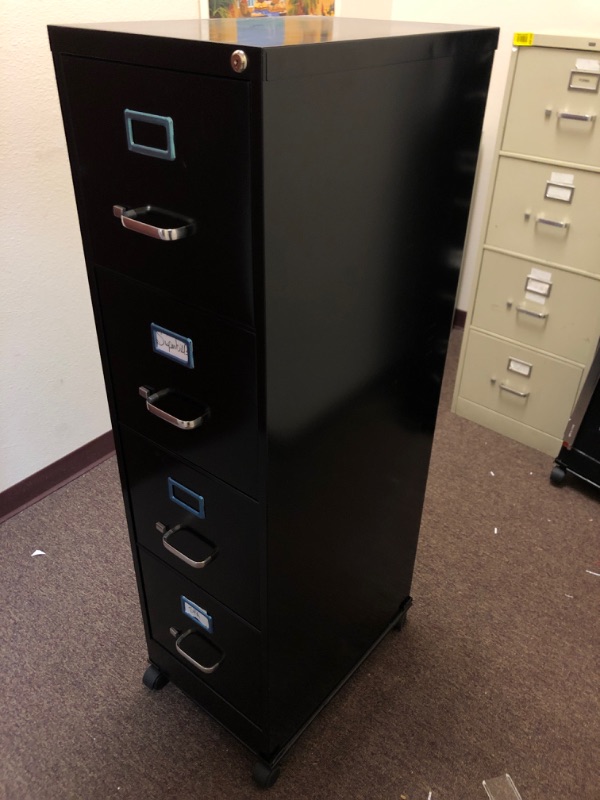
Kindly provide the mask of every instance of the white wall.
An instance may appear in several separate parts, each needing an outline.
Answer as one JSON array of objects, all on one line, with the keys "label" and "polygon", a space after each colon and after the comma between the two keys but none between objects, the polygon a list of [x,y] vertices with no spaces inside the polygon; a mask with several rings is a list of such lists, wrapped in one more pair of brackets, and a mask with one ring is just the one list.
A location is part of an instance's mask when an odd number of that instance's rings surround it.
[{"label": "white wall", "polygon": [[[0,187],[0,442],[0,492],[110,429],[89,300],[61,119],[45,25],[125,19],[197,18],[199,8],[206,14],[207,0],[86,0],[4,0],[0,6]],[[449,6],[444,0],[421,0],[418,4],[399,0],[338,0],[338,14],[343,15],[502,26],[502,38],[494,72],[483,141],[483,157],[459,306],[465,309],[488,174],[514,30],[568,29],[600,34],[600,3],[596,0],[572,0],[567,6],[542,0],[498,0],[494,3],[477,0],[457,0]]]},{"label": "white wall", "polygon": [[0,473],[0,492],[106,432],[110,427],[93,324],[58,99],[45,25],[116,19],[187,18],[199,16],[197,0],[85,0],[2,0],[0,7]]}]

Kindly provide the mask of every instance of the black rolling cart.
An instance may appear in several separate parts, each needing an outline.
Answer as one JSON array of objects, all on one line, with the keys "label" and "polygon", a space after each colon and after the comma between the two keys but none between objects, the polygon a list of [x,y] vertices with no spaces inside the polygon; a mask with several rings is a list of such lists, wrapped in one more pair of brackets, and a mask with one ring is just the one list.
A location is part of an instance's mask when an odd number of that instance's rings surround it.
[{"label": "black rolling cart", "polygon": [[565,481],[568,472],[600,488],[600,342],[591,366],[566,428],[562,447],[556,459],[550,477],[553,484],[560,485]]},{"label": "black rolling cart", "polygon": [[302,731],[389,631],[402,626],[406,616],[441,379],[452,316],[497,29],[303,17],[285,19],[131,23],[49,28],[150,661],[143,683],[157,690],[169,679],[259,756],[253,777],[264,787],[276,781],[280,761]]}]

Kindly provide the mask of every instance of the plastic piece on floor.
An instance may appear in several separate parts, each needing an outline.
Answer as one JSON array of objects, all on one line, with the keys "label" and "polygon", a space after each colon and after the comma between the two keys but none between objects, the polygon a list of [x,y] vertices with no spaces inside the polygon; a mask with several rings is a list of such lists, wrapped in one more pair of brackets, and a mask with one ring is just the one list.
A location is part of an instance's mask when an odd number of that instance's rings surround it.
[{"label": "plastic piece on floor", "polygon": [[46,555],[46,553],[45,552],[38,549],[37,549],[32,553],[32,557],[35,556],[42,555]]},{"label": "plastic piece on floor", "polygon": [[490,800],[523,800],[510,776],[506,774],[493,779],[483,781],[483,785]]}]

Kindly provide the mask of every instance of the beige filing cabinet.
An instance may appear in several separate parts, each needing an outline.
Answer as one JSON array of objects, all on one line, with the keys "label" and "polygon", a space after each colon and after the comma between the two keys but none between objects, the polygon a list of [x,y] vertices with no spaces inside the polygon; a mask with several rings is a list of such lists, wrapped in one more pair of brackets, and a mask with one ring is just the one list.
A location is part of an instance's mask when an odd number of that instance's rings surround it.
[{"label": "beige filing cabinet", "polygon": [[465,330],[452,408],[460,415],[553,456],[559,452],[566,424],[600,337],[600,38],[543,34],[516,34],[509,74],[479,256],[479,269]]}]

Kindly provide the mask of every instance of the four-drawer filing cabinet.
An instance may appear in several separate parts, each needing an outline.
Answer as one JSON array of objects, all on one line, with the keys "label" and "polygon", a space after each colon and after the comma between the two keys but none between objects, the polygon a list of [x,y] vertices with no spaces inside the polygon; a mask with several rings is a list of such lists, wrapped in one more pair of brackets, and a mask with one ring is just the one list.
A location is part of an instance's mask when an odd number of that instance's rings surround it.
[{"label": "four-drawer filing cabinet", "polygon": [[591,363],[600,334],[600,231],[596,201],[600,184],[600,38],[517,34],[509,74],[488,207],[479,255],[479,271],[466,327],[452,408],[461,415],[551,455],[558,453],[569,416]]},{"label": "four-drawer filing cabinet", "polygon": [[155,689],[170,679],[259,756],[254,777],[264,786],[275,781],[280,759],[310,721],[387,633],[403,624],[407,609],[440,385],[497,30],[309,17],[51,27],[50,32],[149,653],[145,684]]}]

